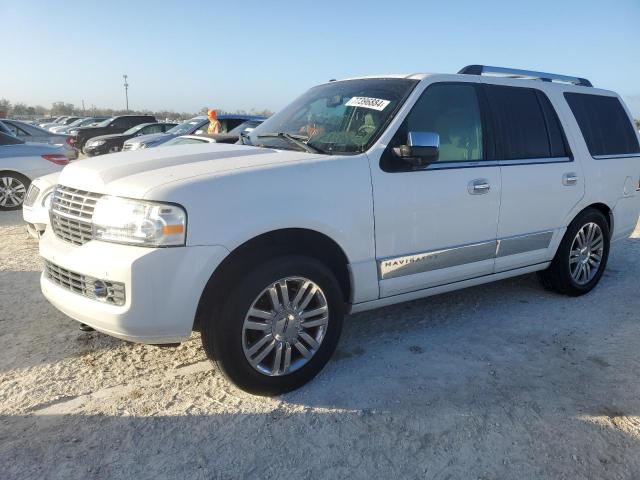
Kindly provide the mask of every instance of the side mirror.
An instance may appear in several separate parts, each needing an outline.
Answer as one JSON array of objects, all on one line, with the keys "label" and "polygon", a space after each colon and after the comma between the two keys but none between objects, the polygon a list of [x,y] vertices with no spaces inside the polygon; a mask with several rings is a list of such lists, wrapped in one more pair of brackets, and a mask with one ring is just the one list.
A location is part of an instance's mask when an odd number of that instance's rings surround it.
[{"label": "side mirror", "polygon": [[407,145],[403,145],[394,149],[397,156],[407,161],[416,167],[425,166],[438,160],[439,154],[440,139],[438,134],[434,132],[408,132]]}]

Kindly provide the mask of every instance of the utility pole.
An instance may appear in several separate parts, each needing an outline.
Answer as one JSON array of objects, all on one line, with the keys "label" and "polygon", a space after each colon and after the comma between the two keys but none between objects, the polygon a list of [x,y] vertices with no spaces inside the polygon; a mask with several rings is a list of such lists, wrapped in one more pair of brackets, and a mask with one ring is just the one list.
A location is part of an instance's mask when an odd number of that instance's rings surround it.
[{"label": "utility pole", "polygon": [[125,74],[123,75],[124,81],[125,94],[126,102],[126,109],[127,113],[129,111],[128,100],[128,89],[129,85],[127,81],[127,77],[129,77]]},{"label": "utility pole", "polygon": [[85,103],[83,98],[82,103],[82,111],[83,115],[86,113],[85,108]]}]

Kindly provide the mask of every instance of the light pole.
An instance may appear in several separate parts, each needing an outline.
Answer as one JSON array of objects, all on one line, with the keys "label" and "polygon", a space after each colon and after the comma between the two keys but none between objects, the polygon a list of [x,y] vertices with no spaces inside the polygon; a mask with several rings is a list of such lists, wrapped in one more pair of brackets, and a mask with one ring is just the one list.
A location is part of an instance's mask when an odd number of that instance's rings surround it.
[{"label": "light pole", "polygon": [[127,113],[129,111],[128,102],[128,89],[129,83],[128,85],[127,78],[128,77],[125,73],[123,76],[124,80],[125,95],[126,101],[126,109]]}]

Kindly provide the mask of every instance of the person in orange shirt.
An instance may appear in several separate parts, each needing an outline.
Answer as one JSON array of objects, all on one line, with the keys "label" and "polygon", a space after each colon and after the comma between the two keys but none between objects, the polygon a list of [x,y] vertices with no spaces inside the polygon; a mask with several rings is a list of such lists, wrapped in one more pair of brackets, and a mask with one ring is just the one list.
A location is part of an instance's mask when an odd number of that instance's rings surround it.
[{"label": "person in orange shirt", "polygon": [[208,112],[209,126],[207,132],[209,134],[219,134],[221,129],[221,125],[219,121],[217,119],[217,113],[214,109],[209,109]]}]

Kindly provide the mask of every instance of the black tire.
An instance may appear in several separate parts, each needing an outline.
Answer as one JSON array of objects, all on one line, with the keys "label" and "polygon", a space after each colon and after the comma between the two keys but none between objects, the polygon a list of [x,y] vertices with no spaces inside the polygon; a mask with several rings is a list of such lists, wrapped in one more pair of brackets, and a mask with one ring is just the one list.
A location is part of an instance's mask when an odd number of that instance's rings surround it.
[{"label": "black tire", "polygon": [[0,172],[0,189],[3,189],[5,187],[4,183],[4,179],[9,179],[14,182],[18,182],[24,187],[24,191],[20,203],[16,205],[7,206],[2,204],[4,196],[0,191],[0,211],[5,211],[18,210],[22,208],[25,197],[31,182],[30,179],[16,172],[4,172]]},{"label": "black tire", "polygon": [[[608,221],[601,211],[589,208],[580,213],[568,227],[551,264],[546,270],[537,273],[543,286],[548,289],[561,294],[572,296],[579,296],[588,293],[598,284],[605,270],[608,258],[610,246],[610,234]],[[600,229],[603,235],[603,247],[602,258],[597,271],[591,280],[583,284],[576,282],[571,274],[569,262],[572,244],[578,233],[588,223],[595,223]]]},{"label": "black tire", "polygon": [[[207,355],[230,381],[243,390],[253,394],[269,396],[285,393],[298,388],[308,382],[318,374],[330,358],[335,350],[341,333],[344,311],[343,297],[339,284],[331,270],[314,258],[301,255],[283,255],[246,269],[242,277],[234,276],[237,280],[231,280],[231,284],[223,295],[217,295],[210,308],[202,320],[201,331],[202,342]],[[315,354],[300,368],[286,375],[270,376],[260,372],[253,367],[246,358],[243,347],[243,321],[254,301],[264,289],[279,280],[288,277],[303,277],[315,283],[323,291],[329,310],[329,317],[323,339]]]}]

